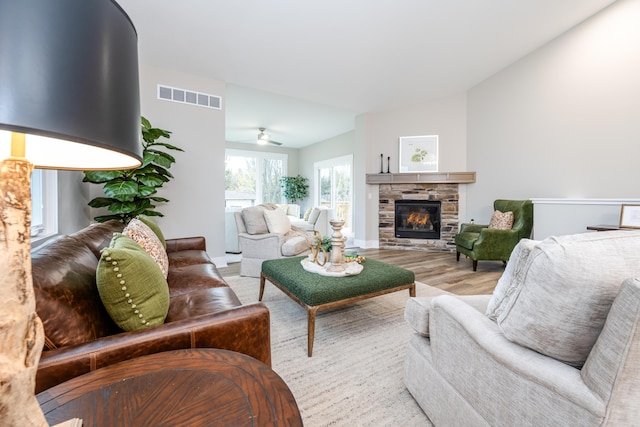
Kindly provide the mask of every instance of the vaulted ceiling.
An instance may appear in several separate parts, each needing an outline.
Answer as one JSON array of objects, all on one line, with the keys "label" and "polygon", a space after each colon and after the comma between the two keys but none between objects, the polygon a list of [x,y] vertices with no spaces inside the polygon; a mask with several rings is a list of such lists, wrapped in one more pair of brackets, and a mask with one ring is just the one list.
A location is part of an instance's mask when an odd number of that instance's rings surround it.
[{"label": "vaulted ceiling", "polygon": [[138,31],[140,62],[225,81],[226,140],[245,142],[255,141],[258,127],[265,127],[274,139],[294,148],[314,143],[354,129],[354,117],[359,113],[391,110],[463,92],[558,36],[615,1],[607,0],[318,0],[117,0],[133,21]]}]

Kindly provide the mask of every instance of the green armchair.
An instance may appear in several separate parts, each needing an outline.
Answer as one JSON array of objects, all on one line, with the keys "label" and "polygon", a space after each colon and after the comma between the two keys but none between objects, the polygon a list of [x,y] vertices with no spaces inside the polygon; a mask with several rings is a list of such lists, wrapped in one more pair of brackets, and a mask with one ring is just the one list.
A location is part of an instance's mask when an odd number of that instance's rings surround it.
[{"label": "green armchair", "polygon": [[530,238],[533,226],[533,203],[529,200],[495,200],[493,209],[503,212],[513,211],[514,217],[513,227],[509,230],[493,229],[487,225],[463,223],[459,233],[455,236],[456,252],[456,258],[459,262],[461,252],[473,261],[473,271],[477,270],[478,260],[501,260],[506,263],[512,251],[521,238]]}]

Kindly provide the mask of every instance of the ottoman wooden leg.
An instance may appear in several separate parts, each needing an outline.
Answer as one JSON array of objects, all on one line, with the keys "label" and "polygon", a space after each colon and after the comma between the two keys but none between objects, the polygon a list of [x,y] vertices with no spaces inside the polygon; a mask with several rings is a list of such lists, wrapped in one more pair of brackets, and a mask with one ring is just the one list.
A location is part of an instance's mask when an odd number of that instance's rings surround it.
[{"label": "ottoman wooden leg", "polygon": [[415,297],[416,295],[416,286],[415,282],[414,282],[409,289],[410,295],[410,297]]},{"label": "ottoman wooden leg", "polygon": [[265,285],[265,278],[264,274],[261,273],[260,278],[260,288],[259,297],[259,301],[262,301]]},{"label": "ottoman wooden leg", "polygon": [[313,307],[308,309],[308,357],[312,357],[312,353],[314,340],[315,328],[315,323],[317,308]]}]

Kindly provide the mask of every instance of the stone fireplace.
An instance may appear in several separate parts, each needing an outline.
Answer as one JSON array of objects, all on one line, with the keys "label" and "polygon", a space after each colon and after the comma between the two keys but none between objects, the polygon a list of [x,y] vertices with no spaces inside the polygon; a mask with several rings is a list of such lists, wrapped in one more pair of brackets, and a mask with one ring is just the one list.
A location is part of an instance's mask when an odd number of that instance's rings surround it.
[{"label": "stone fireplace", "polygon": [[[429,184],[417,183],[415,184],[384,184],[379,186],[379,247],[389,249],[410,249],[444,251],[450,252],[455,251],[454,237],[458,229],[458,184]],[[440,202],[439,238],[426,238],[416,235],[401,237],[396,236],[396,203],[403,203],[408,200],[419,201]]]},{"label": "stone fireplace", "polygon": [[[379,186],[378,194],[379,212],[379,247],[385,249],[400,249],[434,251],[455,252],[455,245],[454,238],[458,231],[459,225],[459,185],[472,183],[476,182],[476,172],[426,172],[424,173],[391,173],[367,174],[366,179],[367,184]],[[406,203],[408,201],[440,203],[439,238],[432,234],[427,238],[423,235],[416,236],[412,234],[397,236],[396,221],[396,204]],[[436,228],[435,224],[431,225]]]}]

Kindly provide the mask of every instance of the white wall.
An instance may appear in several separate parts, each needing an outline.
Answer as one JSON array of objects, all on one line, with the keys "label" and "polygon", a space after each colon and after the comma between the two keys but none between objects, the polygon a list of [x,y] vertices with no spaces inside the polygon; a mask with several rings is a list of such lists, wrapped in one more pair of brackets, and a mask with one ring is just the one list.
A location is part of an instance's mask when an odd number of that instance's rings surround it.
[{"label": "white wall", "polygon": [[[398,173],[399,167],[399,136],[439,135],[439,171],[454,172],[472,170],[467,168],[466,143],[466,94],[460,94],[428,102],[418,105],[393,111],[365,114],[366,118],[360,118],[356,122],[356,133],[365,141],[361,141],[354,156],[364,156],[364,163],[356,163],[355,174],[361,176],[362,182],[356,189],[358,200],[356,204],[355,217],[365,219],[364,229],[358,223],[355,228],[357,243],[369,247],[378,243],[378,186],[364,184],[365,173],[380,173],[380,153],[384,158],[383,171],[387,171],[387,157],[391,156],[389,172]],[[465,209],[464,203],[466,186],[460,185],[461,210]],[[359,189],[365,189],[362,193],[358,194]]]},{"label": "white wall", "polygon": [[[482,218],[489,220],[494,198],[559,198],[579,199],[606,198],[638,198],[640,139],[640,1],[627,0],[617,2],[597,15],[472,89],[468,93],[468,169],[477,171],[477,183],[468,187],[468,215],[480,223]],[[547,206],[537,213],[536,222],[557,221],[564,224],[570,213],[559,204]],[[601,208],[593,208],[593,223],[598,223]],[[560,234],[572,232],[571,227],[552,231]],[[599,204],[586,204],[586,209]]]},{"label": "white wall", "polygon": [[618,226],[620,222],[621,204],[640,204],[640,199],[582,199],[562,198],[552,199],[533,199],[534,209],[534,218],[533,239],[540,240],[550,236],[581,233],[586,232],[587,226],[606,225]]},{"label": "white wall", "polygon": [[90,185],[82,182],[84,174],[78,171],[61,171],[56,172],[58,173],[58,234],[70,234],[90,224],[94,219],[88,204],[90,200],[100,194],[90,195]]},{"label": "white wall", "polygon": [[175,178],[159,191],[159,195],[171,201],[158,207],[165,216],[156,220],[167,238],[194,236],[205,236],[207,243],[207,251],[218,265],[226,265],[224,259],[225,250],[224,231],[224,202],[225,111],[172,102],[157,99],[155,87],[159,84],[221,96],[224,109],[225,83],[220,81],[142,65],[140,70],[141,86],[141,113],[150,121],[153,126],[171,131],[172,135],[168,142],[182,148],[185,152],[170,152],[177,160],[170,170]]}]

